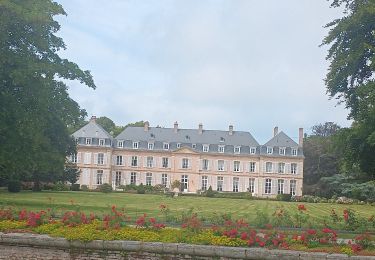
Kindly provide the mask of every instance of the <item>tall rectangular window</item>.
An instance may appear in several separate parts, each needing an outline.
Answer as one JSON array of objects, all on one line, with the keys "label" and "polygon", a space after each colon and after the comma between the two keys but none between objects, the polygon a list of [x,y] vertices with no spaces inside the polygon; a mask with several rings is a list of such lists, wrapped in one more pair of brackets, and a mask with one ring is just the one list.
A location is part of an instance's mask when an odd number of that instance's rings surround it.
[{"label": "tall rectangular window", "polygon": [[224,160],[218,160],[218,171],[224,171]]},{"label": "tall rectangular window", "polygon": [[223,191],[223,183],[224,185],[223,181],[223,177],[222,176],[218,176],[217,179],[217,191]]},{"label": "tall rectangular window", "polygon": [[152,166],[153,168],[153,157],[152,156],[148,156],[146,160],[147,160],[147,167],[151,168]]},{"label": "tall rectangular window", "polygon": [[168,175],[166,174],[162,174],[162,180],[161,178],[162,182],[161,184],[165,187],[167,187],[168,181]]},{"label": "tall rectangular window", "polygon": [[237,177],[233,177],[233,192],[239,192],[239,178]]},{"label": "tall rectangular window", "polygon": [[203,159],[202,162],[202,170],[207,171],[209,167],[209,161],[207,159]]},{"label": "tall rectangular window", "polygon": [[293,196],[297,195],[296,194],[296,180],[290,180],[290,194]]},{"label": "tall rectangular window", "polygon": [[279,150],[279,155],[285,155],[286,151],[286,148],[284,147],[280,147]]},{"label": "tall rectangular window", "polygon": [[99,146],[104,146],[105,144],[105,140],[103,139],[99,139]]},{"label": "tall rectangular window", "polygon": [[162,167],[164,168],[168,168],[169,166],[169,159],[167,157],[163,157],[162,160]]},{"label": "tall rectangular window", "polygon": [[91,145],[91,138],[86,138],[86,145]]},{"label": "tall rectangular window", "polygon": [[201,183],[202,187],[201,185],[201,190],[205,191],[206,189],[207,191],[208,181],[208,176],[202,176],[201,179]]},{"label": "tall rectangular window", "polygon": [[133,172],[131,172],[130,180],[130,184],[132,184],[136,185],[137,173]]},{"label": "tall rectangular window", "polygon": [[249,167],[249,172],[253,172],[251,173],[255,172],[256,162],[250,162]]},{"label": "tall rectangular window", "polygon": [[169,150],[169,143],[163,143],[163,149],[165,150]]},{"label": "tall rectangular window", "polygon": [[183,158],[182,161],[182,168],[185,169],[189,168],[189,160],[187,158]]},{"label": "tall rectangular window", "polygon": [[182,189],[183,191],[187,191],[188,189],[188,175],[182,175],[181,178],[181,183]]},{"label": "tall rectangular window", "polygon": [[102,153],[98,153],[97,160],[97,164],[99,165],[103,165],[104,163],[104,154]]},{"label": "tall rectangular window", "polygon": [[266,179],[265,182],[265,194],[271,194],[271,179]]},{"label": "tall rectangular window", "polygon": [[273,147],[267,147],[267,154],[273,154]]},{"label": "tall rectangular window", "polygon": [[148,186],[152,186],[152,173],[146,173],[146,185]]},{"label": "tall rectangular window", "polygon": [[208,152],[209,150],[209,145],[203,145],[203,152]]},{"label": "tall rectangular window", "polygon": [[133,149],[138,149],[139,147],[139,142],[133,142]]},{"label": "tall rectangular window", "polygon": [[282,173],[280,174],[285,173],[285,163],[278,163],[278,173]]},{"label": "tall rectangular window", "polygon": [[255,154],[256,152],[256,148],[254,147],[250,147],[250,154]]},{"label": "tall rectangular window", "polygon": [[234,161],[233,170],[235,172],[239,172],[240,170],[240,161]]},{"label": "tall rectangular window", "polygon": [[117,144],[118,149],[119,148],[123,148],[123,141],[118,141]]},{"label": "tall rectangular window", "polygon": [[271,173],[272,171],[272,162],[266,162],[266,171],[267,173]]},{"label": "tall rectangular window", "polygon": [[123,156],[121,155],[117,155],[116,160],[116,165],[123,165]]},{"label": "tall rectangular window", "polygon": [[122,177],[122,175],[120,171],[117,171],[115,174],[115,186],[117,187],[121,185]]},{"label": "tall rectangular window", "polygon": [[250,178],[249,181],[249,191],[250,193],[254,193],[255,191],[255,179],[254,178]]},{"label": "tall rectangular window", "polygon": [[148,150],[153,150],[154,148],[154,143],[148,143]]},{"label": "tall rectangular window", "polygon": [[131,162],[131,166],[135,167],[138,166],[138,157],[136,156],[132,156]]},{"label": "tall rectangular window", "polygon": [[98,185],[102,185],[103,183],[103,170],[97,170],[96,183]]},{"label": "tall rectangular window", "polygon": [[293,174],[297,174],[297,164],[295,163],[291,163],[291,173]]},{"label": "tall rectangular window", "polygon": [[292,148],[292,156],[297,156],[297,149],[296,148]]},{"label": "tall rectangular window", "polygon": [[284,180],[282,179],[278,179],[278,194],[284,194]]},{"label": "tall rectangular window", "polygon": [[71,162],[73,163],[77,163],[77,153],[76,155],[75,153],[71,155]]},{"label": "tall rectangular window", "polygon": [[224,152],[225,148],[224,150],[225,146],[223,145],[219,145],[218,148],[218,152],[220,153],[224,153]]}]

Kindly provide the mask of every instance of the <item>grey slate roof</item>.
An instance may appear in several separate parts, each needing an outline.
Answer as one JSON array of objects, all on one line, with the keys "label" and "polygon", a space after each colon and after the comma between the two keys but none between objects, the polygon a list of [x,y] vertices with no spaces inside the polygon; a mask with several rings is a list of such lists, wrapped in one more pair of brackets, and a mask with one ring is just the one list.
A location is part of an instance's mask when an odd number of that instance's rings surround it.
[{"label": "grey slate roof", "polygon": [[176,143],[207,144],[215,144],[219,145],[221,144],[226,145],[251,146],[255,147],[259,145],[258,143],[249,132],[237,131],[233,131],[233,135],[229,135],[229,131],[211,130],[203,130],[203,134],[199,134],[198,129],[178,129],[177,133],[175,133],[173,128],[168,128],[150,127],[149,131],[145,131],[143,127],[128,127],[115,138],[118,140],[149,141],[156,141],[172,143]]},{"label": "grey slate roof", "polygon": [[76,138],[84,137],[91,138],[110,139],[112,139],[112,136],[98,124],[93,120],[90,121],[90,122],[80,129],[76,131],[73,135]]},{"label": "grey slate roof", "polygon": [[288,136],[282,131],[279,133],[267,142],[264,146],[275,147],[298,147],[298,144]]}]

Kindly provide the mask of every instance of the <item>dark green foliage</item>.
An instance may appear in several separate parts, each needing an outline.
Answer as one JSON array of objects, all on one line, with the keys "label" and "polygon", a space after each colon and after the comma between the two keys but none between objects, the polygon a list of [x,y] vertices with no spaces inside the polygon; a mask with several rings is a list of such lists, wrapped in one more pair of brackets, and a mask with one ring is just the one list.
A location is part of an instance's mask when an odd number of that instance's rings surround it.
[{"label": "dark green foliage", "polygon": [[18,180],[9,180],[8,183],[8,191],[11,192],[20,192],[21,188],[21,182]]},{"label": "dark green foliage", "polygon": [[144,185],[141,183],[136,189],[138,194],[145,194],[146,193],[146,189]]},{"label": "dark green foliage", "polygon": [[64,174],[62,179],[63,181],[67,181],[71,183],[71,184],[75,184],[79,178],[81,172],[78,168],[76,164],[70,163],[66,163],[64,171]]},{"label": "dark green foliage", "polygon": [[69,191],[70,189],[70,187],[63,182],[59,181],[54,185],[53,190],[56,191]]},{"label": "dark green foliage", "polygon": [[80,184],[73,184],[70,186],[70,190],[73,191],[80,191]]},{"label": "dark green foliage", "polygon": [[214,197],[217,192],[213,191],[212,187],[210,186],[207,191],[204,192],[204,196],[209,197]]},{"label": "dark green foliage", "polygon": [[87,185],[81,185],[80,189],[81,187],[81,191],[89,191],[89,189]]},{"label": "dark green foliage", "polygon": [[99,186],[99,190],[104,193],[108,193],[112,192],[112,186],[109,184],[107,183],[105,183]]},{"label": "dark green foliage", "polygon": [[291,201],[291,194],[278,194],[276,198],[277,200],[282,201],[287,201],[287,202]]}]

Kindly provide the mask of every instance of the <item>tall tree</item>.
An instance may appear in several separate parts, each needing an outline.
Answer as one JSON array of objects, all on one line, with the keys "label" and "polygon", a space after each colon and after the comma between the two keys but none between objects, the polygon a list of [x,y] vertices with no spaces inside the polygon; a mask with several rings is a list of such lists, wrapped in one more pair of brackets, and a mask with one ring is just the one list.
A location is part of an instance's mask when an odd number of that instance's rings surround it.
[{"label": "tall tree", "polygon": [[329,45],[330,47],[327,58],[331,62],[328,73],[325,80],[329,96],[337,98],[340,102],[344,102],[350,112],[348,117],[354,120],[352,127],[340,131],[337,144],[339,149],[343,152],[345,165],[348,172],[357,169],[367,174],[368,179],[375,179],[375,80],[374,76],[375,66],[375,1],[371,0],[332,0],[331,7],[344,7],[344,16],[326,25],[330,29],[329,33],[323,41],[323,45]]},{"label": "tall tree", "polygon": [[60,29],[60,25],[53,19],[57,15],[66,15],[61,5],[49,0],[24,1],[20,0],[1,0],[0,5],[0,176],[4,179],[23,179],[28,178],[38,183],[43,180],[50,180],[63,174],[66,155],[74,153],[75,145],[68,132],[68,127],[72,127],[82,121],[86,114],[75,101],[70,98],[67,91],[67,86],[62,79],[77,80],[92,88],[96,87],[89,71],[83,71],[74,63],[60,57],[57,52],[66,48],[62,38],[56,36],[56,32]]}]

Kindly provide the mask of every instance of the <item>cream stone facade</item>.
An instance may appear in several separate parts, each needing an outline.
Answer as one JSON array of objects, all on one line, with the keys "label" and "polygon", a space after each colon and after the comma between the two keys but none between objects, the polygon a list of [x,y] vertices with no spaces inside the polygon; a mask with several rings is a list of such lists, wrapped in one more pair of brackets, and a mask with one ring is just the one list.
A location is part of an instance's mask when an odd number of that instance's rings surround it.
[{"label": "cream stone facade", "polygon": [[299,128],[299,140],[298,144],[275,127],[273,136],[270,141],[263,145],[259,145],[249,132],[235,131],[231,125],[228,131],[204,130],[201,123],[197,129],[179,129],[177,123],[171,128],[150,127],[147,121],[144,127],[128,127],[118,136],[114,138],[95,122],[94,116],[87,125],[73,134],[77,141],[78,147],[78,153],[70,159],[76,163],[81,170],[81,175],[78,183],[93,189],[104,183],[110,183],[114,189],[121,185],[135,184],[154,185],[160,184],[169,189],[174,180],[181,181],[181,192],[194,193],[210,188],[222,192],[249,192],[258,197],[273,197],[280,193],[291,194],[297,196],[302,195],[303,172],[303,129]]}]

